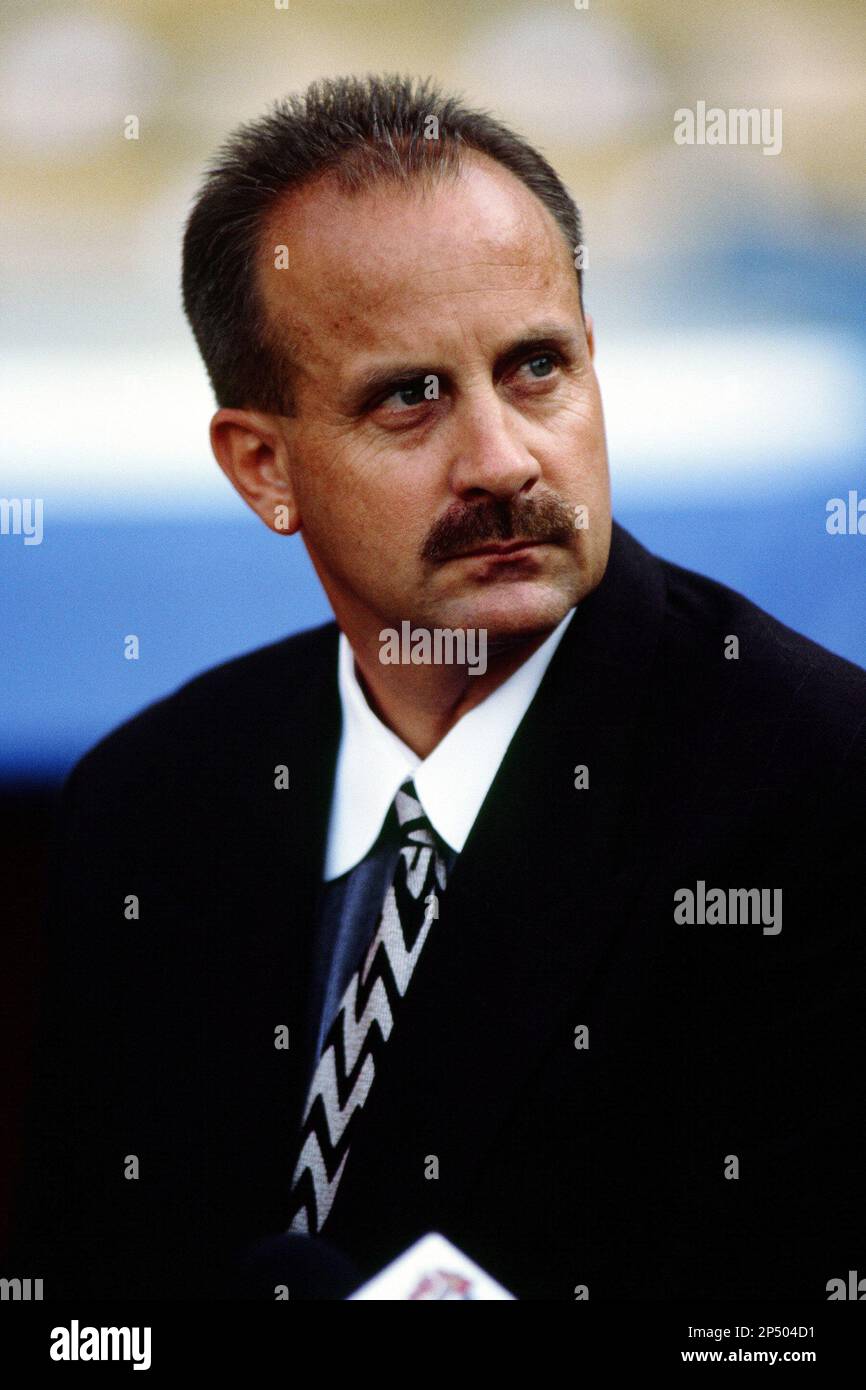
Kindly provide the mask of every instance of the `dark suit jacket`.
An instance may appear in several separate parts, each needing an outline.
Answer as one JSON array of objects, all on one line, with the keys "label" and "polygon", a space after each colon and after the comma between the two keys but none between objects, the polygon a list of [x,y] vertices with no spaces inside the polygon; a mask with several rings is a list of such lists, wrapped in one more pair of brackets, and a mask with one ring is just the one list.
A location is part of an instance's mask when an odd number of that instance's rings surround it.
[{"label": "dark suit jacket", "polygon": [[[826,1297],[826,1281],[866,1267],[864,1232],[864,786],[866,782],[866,673],[797,635],[729,589],[655,558],[618,526],[604,582],[581,604],[509,749],[460,858],[360,1123],[326,1235],[370,1274],[426,1231],[440,1229],[519,1297],[572,1300],[579,1285],[594,1299]],[[45,1277],[45,1295],[220,1297],[237,1249],[285,1226],[302,1100],[311,948],[340,718],[336,680],[337,628],[330,623],[209,671],[109,735],[78,764],[66,786],[48,926],[50,966],[16,1239],[17,1274]],[[677,925],[675,891],[709,887],[783,889],[783,930],[767,935],[760,925]],[[289,790],[275,790],[275,767],[289,767]],[[586,764],[590,786],[576,790],[574,769]],[[724,657],[728,636],[739,638],[739,660]],[[128,1155],[138,1157],[138,1180],[123,1176]],[[274,1047],[279,1026],[289,1027],[289,1050]],[[124,916],[129,894],[140,901],[137,921]]]}]

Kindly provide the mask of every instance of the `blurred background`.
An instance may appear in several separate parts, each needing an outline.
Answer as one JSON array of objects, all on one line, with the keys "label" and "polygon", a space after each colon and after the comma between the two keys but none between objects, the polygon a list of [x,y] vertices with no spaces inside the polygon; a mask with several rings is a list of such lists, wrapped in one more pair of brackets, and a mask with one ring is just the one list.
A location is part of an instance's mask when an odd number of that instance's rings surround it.
[{"label": "blurred background", "polygon": [[[866,535],[828,535],[827,501],[866,493],[866,184],[864,180],[866,13],[859,0],[745,0],[736,6],[696,0],[438,0],[209,0],[179,5],[176,0],[5,0],[0,61],[0,144],[4,152],[0,404],[0,498],[43,499],[42,543],[29,545],[10,523],[0,538],[0,865],[8,914],[10,1054],[27,1045],[52,798],[67,768],[106,730],[204,668],[329,616],[299,539],[274,536],[244,507],[213,462],[207,440],[211,393],[179,304],[181,229],[205,163],[231,128],[318,76],[389,69],[433,76],[504,118],[544,152],[567,182],[585,216],[587,309],[594,315],[617,518],[657,553],[729,583],[793,627],[859,664],[866,664]],[[776,156],[754,146],[676,145],[674,111],[697,105],[781,109],[783,142]],[[140,659],[124,659],[126,635],[139,637]],[[13,1119],[23,1083],[15,1076],[8,1103]]]}]

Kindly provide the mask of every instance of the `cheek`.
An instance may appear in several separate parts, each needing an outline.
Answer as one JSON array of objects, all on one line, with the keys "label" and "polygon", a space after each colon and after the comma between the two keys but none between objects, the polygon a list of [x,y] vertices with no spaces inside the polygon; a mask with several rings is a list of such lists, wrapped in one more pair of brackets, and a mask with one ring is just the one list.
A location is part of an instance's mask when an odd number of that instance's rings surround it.
[{"label": "cheek", "polygon": [[391,486],[378,488],[365,500],[370,528],[375,532],[377,563],[383,567],[383,558],[387,552],[387,569],[392,573],[401,572],[405,575],[414,570],[430,528],[438,515],[432,499],[427,497],[420,482],[415,483],[410,476],[404,476]]},{"label": "cheek", "polygon": [[551,426],[545,452],[551,479],[561,484],[575,479],[588,480],[606,472],[606,450],[603,421],[600,408],[600,401],[587,397],[573,403],[560,412]]},{"label": "cheek", "polygon": [[319,428],[308,432],[298,438],[296,446],[300,463],[295,480],[295,485],[303,522],[309,527],[321,531],[324,525],[330,532],[344,534],[351,526],[353,519],[360,519],[365,510],[365,499],[370,490],[369,474],[354,442],[334,429]]},{"label": "cheek", "polygon": [[603,422],[600,393],[595,383],[588,383],[566,403],[562,413],[562,420],[565,427],[585,437],[595,438],[603,432]]},{"label": "cheek", "polygon": [[441,509],[442,502],[434,487],[438,466],[432,448],[390,453],[372,448],[353,458],[351,472],[352,486],[359,511],[376,530],[380,539],[386,539],[396,554],[416,550],[437,514],[437,503]]},{"label": "cheek", "polygon": [[400,568],[407,558],[416,557],[436,515],[434,500],[427,495],[427,472],[416,459],[394,461],[373,450],[335,439],[330,447],[320,448],[306,473],[300,493],[301,515],[310,535],[344,565],[382,566],[383,549],[387,546],[389,570]]}]

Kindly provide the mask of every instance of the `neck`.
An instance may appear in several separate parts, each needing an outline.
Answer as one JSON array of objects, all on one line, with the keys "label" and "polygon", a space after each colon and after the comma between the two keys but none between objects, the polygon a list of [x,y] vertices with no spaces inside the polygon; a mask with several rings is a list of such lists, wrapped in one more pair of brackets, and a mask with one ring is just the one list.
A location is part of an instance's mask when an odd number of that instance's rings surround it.
[{"label": "neck", "polygon": [[470,674],[467,667],[455,665],[419,665],[403,664],[383,665],[378,658],[378,645],[374,652],[361,644],[356,646],[347,632],[355,655],[355,663],[369,703],[381,720],[420,758],[426,758],[463,715],[483,701],[510,677],[545,641],[549,633],[543,632],[488,654],[487,667],[483,674]]}]

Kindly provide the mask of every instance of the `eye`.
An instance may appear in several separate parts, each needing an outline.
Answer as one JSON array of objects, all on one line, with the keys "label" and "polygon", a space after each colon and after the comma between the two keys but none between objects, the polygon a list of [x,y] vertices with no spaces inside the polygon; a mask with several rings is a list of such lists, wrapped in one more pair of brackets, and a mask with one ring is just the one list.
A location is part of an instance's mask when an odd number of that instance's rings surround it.
[{"label": "eye", "polygon": [[386,397],[381,400],[380,405],[391,410],[409,409],[423,403],[427,398],[425,394],[425,377],[420,377],[400,384]]},{"label": "eye", "polygon": [[538,379],[549,376],[557,365],[557,359],[554,353],[541,353],[534,356],[526,361],[523,366],[528,367],[533,376]]}]

